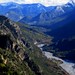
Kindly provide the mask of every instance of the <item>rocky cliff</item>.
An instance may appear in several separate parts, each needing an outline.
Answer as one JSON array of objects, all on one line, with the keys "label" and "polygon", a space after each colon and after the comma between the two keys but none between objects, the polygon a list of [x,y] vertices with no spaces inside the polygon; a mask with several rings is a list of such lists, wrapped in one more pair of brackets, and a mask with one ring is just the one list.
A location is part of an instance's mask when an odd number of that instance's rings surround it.
[{"label": "rocky cliff", "polygon": [[[26,41],[25,37],[23,37],[23,35],[18,25],[4,16],[0,16],[0,75],[61,75],[59,74],[64,75],[68,75],[65,71],[60,68],[56,63],[49,60],[44,56],[38,47],[37,48],[34,44],[33,45],[31,41],[27,42],[29,41]],[[29,38],[30,35],[27,36],[26,33],[24,33],[27,38]],[[29,32],[31,32],[30,30]],[[32,36],[32,33],[31,34]]]},{"label": "rocky cliff", "polygon": [[[10,52],[13,52],[12,53],[10,54],[14,55],[13,57],[14,59],[17,55],[18,56],[17,61],[19,58],[19,62],[23,65],[25,65],[27,63],[29,68],[27,69],[31,69],[32,74],[41,75],[40,70],[39,72],[39,67],[34,63],[35,62],[31,60],[28,55],[25,51],[24,47],[24,43],[20,40],[22,40],[21,33],[19,26],[15,24],[11,21],[5,17],[4,16],[0,16],[0,46],[2,53],[3,51],[6,52],[3,50],[8,50],[6,51],[10,50]],[[18,66],[16,64],[20,65],[17,63],[15,64],[11,59],[13,66],[14,64],[17,68]],[[11,60],[8,60],[10,58],[6,57],[7,61],[9,61],[5,63],[9,64],[7,63]],[[23,74],[21,75],[27,75],[27,73],[23,72]],[[1,57],[2,55],[4,59],[5,54],[1,54]],[[21,63],[24,62],[26,63]],[[12,54],[13,53],[15,53],[13,54]],[[14,69],[14,66],[13,67]],[[22,72],[22,69],[21,70]]]}]

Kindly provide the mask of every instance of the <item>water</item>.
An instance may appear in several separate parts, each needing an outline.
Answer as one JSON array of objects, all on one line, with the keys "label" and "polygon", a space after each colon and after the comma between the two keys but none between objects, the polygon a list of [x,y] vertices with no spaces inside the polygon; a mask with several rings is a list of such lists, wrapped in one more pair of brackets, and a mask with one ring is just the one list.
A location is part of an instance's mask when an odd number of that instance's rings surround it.
[{"label": "water", "polygon": [[[43,48],[44,44],[40,44],[36,46],[39,47],[42,51],[45,56],[49,59],[53,59],[62,61],[64,63],[59,64],[59,66],[60,66],[67,72],[71,75],[75,75],[75,63],[69,62],[71,61],[66,61],[60,58],[53,56],[53,53],[47,52],[48,51],[43,51],[42,46]],[[36,44],[35,43],[35,45],[36,45]]]},{"label": "water", "polygon": [[65,61],[60,58],[53,56],[53,54],[49,52],[44,51],[44,55],[48,58],[58,60],[62,61],[63,63],[59,65],[63,68],[63,69],[71,75],[75,75],[75,64],[70,62]]}]

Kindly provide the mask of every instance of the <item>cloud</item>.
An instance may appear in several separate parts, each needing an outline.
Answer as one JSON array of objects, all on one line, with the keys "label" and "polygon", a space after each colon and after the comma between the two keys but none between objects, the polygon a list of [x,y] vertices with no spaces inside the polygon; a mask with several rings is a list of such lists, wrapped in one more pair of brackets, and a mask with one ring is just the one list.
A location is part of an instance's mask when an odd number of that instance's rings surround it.
[{"label": "cloud", "polygon": [[0,0],[0,3],[9,2],[14,2],[18,3],[22,4],[20,3],[27,4],[36,3],[40,3],[44,5],[49,6],[60,5],[65,4],[70,1],[68,0]]}]

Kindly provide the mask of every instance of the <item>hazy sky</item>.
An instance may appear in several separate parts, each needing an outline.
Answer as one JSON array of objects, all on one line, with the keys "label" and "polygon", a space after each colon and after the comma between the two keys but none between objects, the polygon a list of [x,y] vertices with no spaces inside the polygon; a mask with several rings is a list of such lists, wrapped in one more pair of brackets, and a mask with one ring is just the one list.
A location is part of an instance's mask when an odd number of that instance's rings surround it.
[{"label": "hazy sky", "polygon": [[40,3],[44,5],[48,6],[52,5],[50,6],[57,5],[65,4],[70,0],[0,0],[0,3],[8,2],[12,2],[23,3],[27,4],[34,3]]}]

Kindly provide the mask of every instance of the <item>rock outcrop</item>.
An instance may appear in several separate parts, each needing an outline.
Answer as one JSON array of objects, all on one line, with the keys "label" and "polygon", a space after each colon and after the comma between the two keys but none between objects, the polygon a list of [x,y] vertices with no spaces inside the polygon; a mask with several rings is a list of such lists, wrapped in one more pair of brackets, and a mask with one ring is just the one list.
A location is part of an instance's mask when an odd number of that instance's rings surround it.
[{"label": "rock outcrop", "polygon": [[[18,25],[17,24],[13,24],[15,23],[9,20],[9,19],[4,16],[0,16],[0,48],[8,50],[12,50],[11,51],[16,53],[22,61],[27,63],[31,70],[37,75],[41,75],[39,68],[34,62],[34,61],[30,59],[29,55],[26,53],[25,48],[24,49],[25,44],[22,40],[21,34],[22,34]],[[25,45],[29,47],[29,45],[27,44]]]}]

